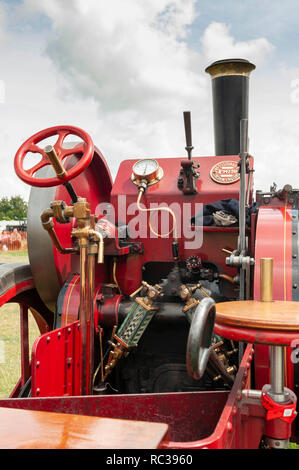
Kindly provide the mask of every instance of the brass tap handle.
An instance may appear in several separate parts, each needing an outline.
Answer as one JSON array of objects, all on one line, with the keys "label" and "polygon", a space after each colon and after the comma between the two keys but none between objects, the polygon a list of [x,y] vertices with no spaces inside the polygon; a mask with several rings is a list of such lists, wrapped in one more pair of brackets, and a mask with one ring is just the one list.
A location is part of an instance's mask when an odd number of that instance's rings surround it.
[{"label": "brass tap handle", "polygon": [[44,151],[48,157],[55,171],[58,178],[64,178],[66,174],[66,172],[62,165],[62,164],[56,152],[55,148],[51,145],[47,145],[44,149]]},{"label": "brass tap handle", "polygon": [[222,250],[223,252],[231,255],[233,252],[224,248],[222,248]]}]

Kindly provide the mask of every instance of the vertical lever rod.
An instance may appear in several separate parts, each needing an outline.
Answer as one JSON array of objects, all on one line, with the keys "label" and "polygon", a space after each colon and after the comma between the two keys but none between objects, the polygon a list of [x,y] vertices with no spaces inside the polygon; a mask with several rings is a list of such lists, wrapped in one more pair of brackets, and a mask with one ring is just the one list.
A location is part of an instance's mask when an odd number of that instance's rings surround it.
[{"label": "vertical lever rod", "polygon": [[186,141],[186,146],[185,148],[188,154],[188,159],[191,160],[192,158],[191,154],[194,147],[192,145],[191,123],[191,115],[190,111],[185,111],[183,112],[184,118],[184,122]]},{"label": "vertical lever rod", "polygon": [[[239,204],[239,231],[238,248],[239,254],[245,256],[246,254],[246,161],[248,154],[248,119],[242,119],[240,122],[240,179]],[[246,273],[244,268],[240,266],[240,290],[239,299],[244,301],[245,295],[245,291]]]},{"label": "vertical lever rod", "polygon": [[248,119],[242,119],[240,123],[240,184],[239,207],[239,248],[240,254],[246,251],[246,237],[245,233],[246,215],[246,161],[248,154]]}]

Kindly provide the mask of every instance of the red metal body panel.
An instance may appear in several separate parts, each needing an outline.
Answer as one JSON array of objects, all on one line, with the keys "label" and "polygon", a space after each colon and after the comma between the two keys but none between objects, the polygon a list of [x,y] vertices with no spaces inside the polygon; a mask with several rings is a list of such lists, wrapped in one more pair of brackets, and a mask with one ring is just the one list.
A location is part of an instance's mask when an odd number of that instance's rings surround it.
[{"label": "red metal body panel", "polygon": [[[252,328],[247,328],[235,327],[230,325],[226,325],[218,323],[215,323],[214,329],[215,333],[232,340],[237,341],[249,342],[256,343],[264,345],[272,344],[273,345],[278,344],[286,346],[289,346],[294,340],[298,339],[298,331],[290,331],[268,330],[264,330]],[[268,379],[269,371],[268,369],[267,377]],[[257,346],[254,348],[257,349]]]},{"label": "red metal body panel", "polygon": [[[285,205],[281,207],[260,207],[257,220],[255,248],[254,291],[254,300],[260,300],[260,257],[272,257],[274,261],[273,290],[273,300],[292,300],[292,218],[290,206]],[[264,384],[269,382],[269,352],[267,347],[258,345],[257,344],[255,358],[255,372],[256,388],[261,389]],[[287,368],[286,386],[293,389],[294,384],[293,373],[293,364],[288,360],[286,360]],[[290,354],[290,350],[287,350],[287,358]],[[268,336],[263,334],[264,339]]]},{"label": "red metal body panel", "polygon": [[28,399],[0,400],[0,406],[5,407],[87,415],[168,423],[171,442],[164,442],[163,448],[189,449],[212,448],[257,448],[265,429],[265,411],[258,400],[243,400],[242,395],[242,390],[250,387],[250,365],[252,358],[252,345],[247,345],[233,388],[230,392],[202,392],[125,395],[112,395],[77,397],[29,398]]},{"label": "red metal body panel", "polygon": [[1,306],[8,302],[16,296],[21,293],[34,288],[34,284],[33,280],[29,280],[22,282],[14,286],[8,290],[1,296],[0,297],[0,306]]},{"label": "red metal body panel", "polygon": [[[35,342],[32,349],[31,372],[32,377],[31,392],[33,397],[37,396],[42,397],[79,395],[81,391],[81,339],[80,322],[78,321],[64,327],[54,330],[39,337]],[[88,379],[88,348],[89,342],[87,333],[87,370],[86,375]]]},{"label": "red metal body panel", "polygon": [[[194,157],[194,161],[200,164],[200,177],[197,182],[198,194],[194,195],[185,195],[177,188],[177,179],[179,175],[181,158],[160,158],[156,159],[164,171],[164,176],[161,181],[156,184],[149,186],[141,201],[147,208],[151,203],[160,204],[165,203],[169,206],[176,204],[172,207],[176,215],[183,214],[183,207],[186,202],[190,205],[190,212],[186,214],[186,219],[178,218],[179,233],[184,234],[184,227],[199,208],[194,204],[208,204],[223,199],[232,198],[239,199],[239,182],[228,184],[219,184],[213,181],[210,176],[210,170],[217,162],[230,160],[239,161],[239,156],[219,156],[215,157]],[[129,264],[125,256],[118,259],[117,278],[122,292],[129,294],[136,290],[141,282],[141,269],[143,264],[150,261],[173,261],[171,247],[172,238],[159,238],[159,243],[153,243],[157,238],[148,229],[147,238],[137,238],[133,241],[141,241],[144,246],[144,255],[131,255]],[[200,255],[203,261],[211,260],[231,275],[236,275],[236,270],[225,265],[225,254],[220,250],[224,247],[233,250],[237,248],[238,231],[231,228],[223,228],[197,227],[198,231],[203,230],[203,243],[191,248],[186,247],[184,238],[180,239],[180,255],[183,260],[194,254]],[[138,159],[122,161],[111,192],[111,202],[115,210],[116,221],[120,223],[132,223],[137,215],[136,203],[138,190],[136,185],[131,182],[132,166]],[[131,213],[127,216],[127,209],[130,204],[135,204],[135,208],[131,205]],[[145,219],[150,218],[148,214],[143,213]],[[252,165],[252,158],[249,164]]]}]

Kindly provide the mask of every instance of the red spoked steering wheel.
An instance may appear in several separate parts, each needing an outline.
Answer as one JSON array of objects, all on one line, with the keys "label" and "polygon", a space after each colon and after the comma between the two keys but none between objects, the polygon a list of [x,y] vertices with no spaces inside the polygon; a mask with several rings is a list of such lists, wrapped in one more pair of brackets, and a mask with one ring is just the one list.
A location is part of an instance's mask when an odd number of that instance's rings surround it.
[{"label": "red spoked steering wheel", "polygon": [[[92,139],[86,132],[79,128],[71,126],[56,126],[41,131],[35,134],[24,142],[15,155],[14,164],[15,172],[21,180],[30,185],[40,187],[50,187],[66,183],[77,176],[87,168],[91,162],[94,152],[94,145]],[[49,178],[35,178],[33,175],[41,168],[51,163],[44,149],[36,145],[41,141],[57,134],[58,137],[54,147],[59,160],[61,161],[69,155],[76,154],[82,154],[80,159],[71,169],[67,170],[62,178],[57,176]],[[24,160],[28,152],[37,153],[41,153],[42,159],[30,169],[24,169]],[[71,134],[79,137],[84,141],[78,143],[74,148],[67,148],[63,147],[64,139]]]}]

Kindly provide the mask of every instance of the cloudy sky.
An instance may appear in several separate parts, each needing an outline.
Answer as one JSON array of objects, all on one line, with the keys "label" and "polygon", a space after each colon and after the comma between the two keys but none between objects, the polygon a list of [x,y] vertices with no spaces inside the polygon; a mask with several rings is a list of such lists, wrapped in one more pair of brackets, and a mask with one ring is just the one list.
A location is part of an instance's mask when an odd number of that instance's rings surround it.
[{"label": "cloudy sky", "polygon": [[189,109],[192,115],[194,155],[213,155],[214,151],[210,78],[203,70],[214,60],[233,57],[245,58],[255,63],[258,68],[251,74],[250,89],[250,152],[255,156],[255,189],[268,190],[274,180],[280,187],[287,182],[299,188],[299,55],[298,51],[299,29],[299,4],[297,0],[245,0],[241,2],[234,0],[83,0],[0,0],[0,154],[1,174],[0,197],[20,194],[27,199],[30,188],[19,180],[14,173],[13,164],[14,155],[23,141],[39,130],[55,125],[69,124],[81,127],[89,133],[106,158],[114,177],[121,161],[127,158],[151,156],[185,156],[185,145],[182,112]]}]

